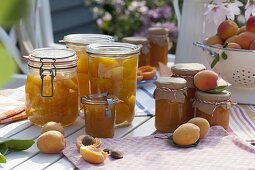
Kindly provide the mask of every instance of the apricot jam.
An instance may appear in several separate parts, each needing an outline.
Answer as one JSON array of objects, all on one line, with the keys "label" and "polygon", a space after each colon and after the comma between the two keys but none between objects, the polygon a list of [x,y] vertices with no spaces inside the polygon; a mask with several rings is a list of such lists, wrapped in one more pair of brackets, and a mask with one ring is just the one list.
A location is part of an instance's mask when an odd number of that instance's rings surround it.
[{"label": "apricot jam", "polygon": [[196,95],[196,99],[194,103],[196,117],[201,117],[207,119],[211,126],[218,125],[222,126],[223,128],[227,129],[229,125],[229,111],[231,106],[230,97],[230,92],[226,91],[223,92],[218,94],[213,94],[205,93],[197,90]]},{"label": "apricot jam", "polygon": [[203,65],[198,63],[180,63],[173,65],[171,68],[173,75],[173,77],[179,77],[184,78],[187,82],[187,101],[188,109],[186,115],[187,113],[186,119],[187,117],[186,122],[190,120],[190,119],[194,117],[194,110],[192,106],[193,101],[194,101],[196,89],[194,85],[194,78],[195,74],[201,71],[206,69],[207,68]]},{"label": "apricot jam", "polygon": [[150,65],[156,67],[158,67],[158,63],[160,62],[166,65],[168,62],[168,53],[170,46],[170,44],[168,36],[168,31],[164,28],[149,28],[149,33],[148,38],[150,45]]},{"label": "apricot jam", "polygon": [[136,94],[136,86],[137,66],[140,47],[136,45],[125,43],[102,43],[100,44],[92,44],[88,46],[87,51],[89,55],[89,77],[91,88],[91,94],[98,94],[105,92],[115,96],[123,102],[116,105],[116,125],[122,125],[131,124],[134,117],[134,113]]},{"label": "apricot jam", "polygon": [[85,128],[86,134],[90,135],[94,137],[105,138],[112,138],[114,135],[115,115],[116,114],[115,110],[115,106],[118,102],[119,100],[115,97],[108,95],[90,95],[82,97],[82,101],[84,110],[85,122]]},{"label": "apricot jam", "polygon": [[71,34],[66,36],[65,36],[63,41],[66,43],[67,48],[70,48],[75,51],[78,58],[77,69],[78,77],[80,92],[81,96],[88,95],[89,93],[89,87],[88,68],[88,55],[86,52],[86,46],[93,43],[109,42],[113,42],[114,40],[111,36],[99,34]]},{"label": "apricot jam", "polygon": [[74,51],[65,49],[55,49],[46,48],[40,49],[33,50],[28,60],[29,72],[27,76],[25,91],[26,95],[26,113],[29,120],[35,125],[42,126],[46,123],[50,121],[59,122],[62,126],[66,126],[72,124],[76,119],[78,115],[79,101],[79,92],[77,74],[76,72],[77,58]]},{"label": "apricot jam", "polygon": [[156,129],[160,132],[167,133],[171,133],[182,124],[187,122],[186,121],[187,104],[186,95],[187,90],[186,85],[186,80],[182,78],[164,77],[160,77],[156,82],[157,87],[155,91],[154,90],[155,106],[155,125]]},{"label": "apricot jam", "polygon": [[134,44],[137,45],[142,45],[141,51],[139,56],[138,67],[145,66],[150,64],[150,45],[148,39],[144,37],[125,37],[124,39],[123,37],[123,42],[128,43]]}]

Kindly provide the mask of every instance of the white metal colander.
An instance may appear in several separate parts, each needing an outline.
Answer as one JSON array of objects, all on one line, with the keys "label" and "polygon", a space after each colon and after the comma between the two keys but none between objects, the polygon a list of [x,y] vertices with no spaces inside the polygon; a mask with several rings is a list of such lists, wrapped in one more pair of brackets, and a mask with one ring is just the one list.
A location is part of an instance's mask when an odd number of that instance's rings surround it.
[{"label": "white metal colander", "polygon": [[[216,72],[225,80],[231,84],[233,84],[229,88],[232,97],[231,97],[234,102],[240,103],[251,104],[255,104],[255,51],[250,50],[236,49],[228,49],[204,44],[206,43],[195,42],[194,45],[200,47],[208,53],[208,60],[210,65],[217,55],[220,55],[219,60],[213,69]],[[224,59],[221,57],[224,52],[228,59]]]}]

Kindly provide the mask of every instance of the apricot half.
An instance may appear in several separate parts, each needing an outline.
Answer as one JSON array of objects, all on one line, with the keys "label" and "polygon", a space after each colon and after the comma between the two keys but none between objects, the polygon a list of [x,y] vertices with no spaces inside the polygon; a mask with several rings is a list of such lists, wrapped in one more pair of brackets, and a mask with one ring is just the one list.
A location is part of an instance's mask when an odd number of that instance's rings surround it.
[{"label": "apricot half", "polygon": [[98,164],[103,163],[106,158],[109,155],[101,149],[97,148],[93,146],[81,146],[80,149],[80,153],[85,161],[90,162],[88,163]]}]

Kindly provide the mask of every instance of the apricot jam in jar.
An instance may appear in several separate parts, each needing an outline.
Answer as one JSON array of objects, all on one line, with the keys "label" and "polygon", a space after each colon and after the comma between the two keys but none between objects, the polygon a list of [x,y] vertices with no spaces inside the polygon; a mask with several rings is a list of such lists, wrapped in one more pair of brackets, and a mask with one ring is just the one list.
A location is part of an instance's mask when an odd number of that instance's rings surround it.
[{"label": "apricot jam in jar", "polygon": [[171,70],[173,74],[172,77],[179,77],[184,78],[187,82],[187,101],[188,107],[186,121],[188,121],[192,118],[194,117],[194,110],[192,106],[193,101],[195,97],[196,87],[195,89],[194,80],[194,76],[199,72],[206,69],[207,68],[203,65],[198,63],[178,63],[180,64],[176,64],[171,67]]},{"label": "apricot jam in jar", "polygon": [[134,45],[139,45],[141,44],[142,46],[141,51],[139,56],[138,67],[149,65],[150,65],[150,61],[149,63],[150,57],[150,45],[148,39],[144,37],[125,37],[124,39],[123,37],[123,42],[127,43],[136,44]]},{"label": "apricot jam in jar", "polygon": [[196,117],[200,117],[204,118],[208,120],[211,126],[218,125],[219,125],[227,129],[229,125],[229,113],[232,103],[230,100],[230,96],[231,96],[230,92],[226,91],[221,92],[223,93],[216,94],[212,94],[199,91],[197,91],[195,95],[196,96],[196,100],[195,100],[193,105],[194,105]]},{"label": "apricot jam in jar", "polygon": [[88,95],[89,93],[89,88],[88,69],[88,55],[86,52],[86,46],[93,43],[108,42],[113,42],[114,40],[112,36],[100,34],[72,34],[64,36],[63,42],[65,42],[68,49],[69,48],[70,48],[75,51],[78,58],[77,70],[78,76],[79,85],[80,91],[81,96]]},{"label": "apricot jam in jar", "polygon": [[114,135],[115,115],[116,114],[115,110],[115,106],[119,101],[116,97],[109,95],[99,94],[95,94],[97,95],[91,95],[85,96],[81,99],[83,104],[85,120],[85,128],[86,134],[90,135],[94,137],[105,138],[112,138]]},{"label": "apricot jam in jar", "polygon": [[77,56],[73,50],[63,49],[42,48],[33,50],[28,58],[28,62],[29,72],[27,76],[25,91],[26,95],[26,113],[29,120],[35,125],[42,126],[46,123],[50,121],[59,122],[63,126],[67,126],[73,123],[76,119],[78,115],[79,101],[79,93],[77,73],[76,69],[77,65]]},{"label": "apricot jam in jar", "polygon": [[136,97],[137,71],[138,58],[140,49],[140,46],[135,45],[126,43],[111,42],[111,43],[92,44],[88,46],[87,51],[89,55],[89,77],[91,88],[91,93],[93,94],[108,93],[115,96],[123,102],[116,105],[116,123],[118,126],[123,125],[130,125],[134,117],[134,112]]},{"label": "apricot jam in jar", "polygon": [[166,65],[168,62],[168,52],[171,45],[168,35],[168,30],[164,28],[161,28],[153,27],[148,29],[148,38],[150,45],[150,65],[154,67],[158,67],[159,66],[158,63],[160,62]]},{"label": "apricot jam in jar", "polygon": [[187,122],[186,121],[187,102],[186,97],[187,89],[186,84],[186,80],[182,78],[166,77],[160,77],[155,83],[157,87],[154,92],[155,104],[155,125],[156,129],[160,132],[167,133],[171,133],[182,124]]}]

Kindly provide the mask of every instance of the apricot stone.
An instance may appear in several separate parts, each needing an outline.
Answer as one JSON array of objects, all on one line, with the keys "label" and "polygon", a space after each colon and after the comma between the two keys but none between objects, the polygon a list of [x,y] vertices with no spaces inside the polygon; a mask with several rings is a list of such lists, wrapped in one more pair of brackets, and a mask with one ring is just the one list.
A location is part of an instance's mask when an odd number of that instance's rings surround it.
[{"label": "apricot stone", "polygon": [[238,30],[238,26],[235,22],[230,20],[225,20],[227,21],[223,21],[219,26],[217,30],[217,35],[221,38],[225,40],[234,35],[236,35],[236,34]]},{"label": "apricot stone", "polygon": [[255,38],[255,33],[249,32],[244,32],[240,34],[239,33],[238,37],[237,37],[235,42],[241,46],[243,50],[244,49],[249,49],[250,46],[253,40],[254,42]]},{"label": "apricot stone", "polygon": [[246,29],[247,31],[255,33],[255,16],[253,16],[249,18],[246,23]]},{"label": "apricot stone", "polygon": [[207,91],[215,89],[217,86],[218,74],[212,71],[208,70],[204,70],[202,71],[197,73],[194,77],[194,83],[197,88],[202,91]]},{"label": "apricot stone", "polygon": [[217,35],[216,35],[209,37],[206,42],[208,45],[222,44],[223,44],[223,40]]},{"label": "apricot stone", "polygon": [[228,43],[226,47],[226,48],[230,48],[241,49],[241,46],[238,44],[234,42],[230,42],[232,43]]}]

